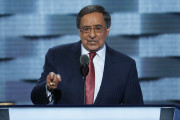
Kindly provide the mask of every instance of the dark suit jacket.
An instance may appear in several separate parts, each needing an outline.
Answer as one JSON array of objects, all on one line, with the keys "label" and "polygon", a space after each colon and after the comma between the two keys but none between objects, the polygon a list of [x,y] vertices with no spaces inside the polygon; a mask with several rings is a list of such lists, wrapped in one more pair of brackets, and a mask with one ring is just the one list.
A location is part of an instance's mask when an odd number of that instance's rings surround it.
[{"label": "dark suit jacket", "polygon": [[[54,72],[61,75],[62,80],[59,85],[57,90],[53,91],[54,97],[54,104],[84,104],[84,89],[83,78],[80,72],[80,66],[81,46],[81,42],[80,42],[63,45],[57,46],[51,49],[47,52],[44,66],[44,70],[39,80],[36,85],[33,89],[31,95],[31,99],[34,104],[45,104],[49,103],[46,95],[46,91],[45,87],[46,83],[46,77],[50,72]],[[106,51],[105,63],[103,77],[99,92],[95,101],[94,104],[143,104],[142,94],[138,79],[136,65],[134,60],[127,56],[123,54],[118,52],[107,46]]]}]

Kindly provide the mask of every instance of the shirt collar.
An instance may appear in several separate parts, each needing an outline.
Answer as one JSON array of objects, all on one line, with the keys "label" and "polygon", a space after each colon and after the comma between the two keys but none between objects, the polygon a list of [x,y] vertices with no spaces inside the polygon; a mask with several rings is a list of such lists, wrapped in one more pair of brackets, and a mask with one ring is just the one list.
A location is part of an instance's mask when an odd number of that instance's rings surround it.
[{"label": "shirt collar", "polygon": [[[96,56],[97,56],[104,61],[105,59],[106,47],[105,43],[97,52],[96,50]],[[81,44],[81,55],[85,54],[89,56],[88,52],[89,53],[89,51],[87,51],[84,47],[82,43]]]}]

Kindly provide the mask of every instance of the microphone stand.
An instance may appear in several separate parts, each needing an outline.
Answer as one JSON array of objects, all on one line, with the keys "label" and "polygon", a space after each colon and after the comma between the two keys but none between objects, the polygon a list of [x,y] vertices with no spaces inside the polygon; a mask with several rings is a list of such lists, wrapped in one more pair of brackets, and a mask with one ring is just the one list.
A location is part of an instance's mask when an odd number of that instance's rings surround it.
[{"label": "microphone stand", "polygon": [[80,70],[80,74],[81,73],[83,77],[84,91],[84,104],[86,104],[86,98],[85,94],[86,90],[85,91],[86,87],[85,83],[86,77],[89,71],[89,67],[87,66],[81,66]]},{"label": "microphone stand", "polygon": [[85,91],[86,85],[85,84],[86,76],[83,76],[83,80],[84,84],[83,82],[84,86],[84,104],[86,104],[86,98],[85,94],[86,90]]}]

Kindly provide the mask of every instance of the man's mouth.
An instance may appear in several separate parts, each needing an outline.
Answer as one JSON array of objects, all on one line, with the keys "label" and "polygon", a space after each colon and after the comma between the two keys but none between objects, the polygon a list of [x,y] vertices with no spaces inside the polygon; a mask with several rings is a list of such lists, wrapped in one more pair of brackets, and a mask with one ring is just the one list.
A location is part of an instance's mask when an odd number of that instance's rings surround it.
[{"label": "man's mouth", "polygon": [[94,43],[92,44],[99,42],[96,40],[86,40],[90,43]]}]

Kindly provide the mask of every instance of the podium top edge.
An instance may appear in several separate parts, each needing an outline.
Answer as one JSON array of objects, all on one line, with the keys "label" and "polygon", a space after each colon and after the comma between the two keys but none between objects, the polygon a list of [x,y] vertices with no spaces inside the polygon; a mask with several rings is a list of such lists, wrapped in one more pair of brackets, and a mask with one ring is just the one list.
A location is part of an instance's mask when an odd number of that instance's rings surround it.
[{"label": "podium top edge", "polygon": [[180,106],[176,105],[167,105],[169,104],[163,105],[156,105],[158,104],[154,105],[153,104],[143,105],[118,105],[120,104],[116,105],[71,105],[67,104],[69,105],[65,104],[61,105],[60,104],[56,105],[42,105],[38,104],[40,105],[0,105],[0,108],[7,108],[22,107],[43,107],[41,108],[46,107],[101,107],[99,108],[104,107],[115,107],[113,108],[120,107],[124,107],[122,108],[127,107],[127,108],[131,107],[133,108],[136,107],[154,107],[169,108],[180,108]]}]

